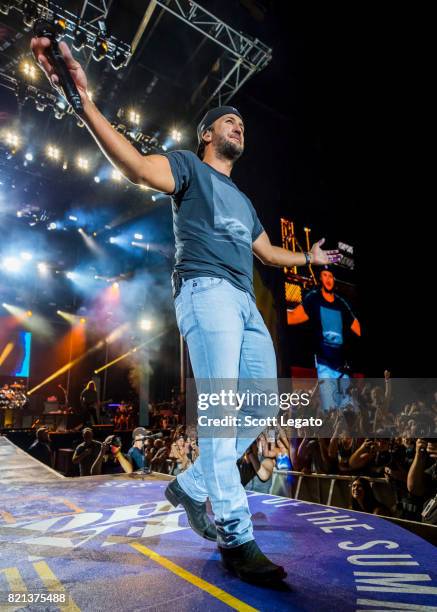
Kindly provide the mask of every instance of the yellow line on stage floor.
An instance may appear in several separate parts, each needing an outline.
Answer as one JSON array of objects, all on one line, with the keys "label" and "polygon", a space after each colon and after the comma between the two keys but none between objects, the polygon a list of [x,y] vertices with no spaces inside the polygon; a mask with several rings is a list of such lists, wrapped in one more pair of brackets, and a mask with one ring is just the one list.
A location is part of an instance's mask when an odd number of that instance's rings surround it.
[{"label": "yellow line on stage floor", "polygon": [[16,523],[16,519],[10,513],[6,511],[0,511],[0,515],[4,520],[7,523]]},{"label": "yellow line on stage floor", "polygon": [[228,593],[177,565],[168,559],[141,544],[135,543],[130,545],[139,552],[143,554],[178,576],[223,602],[231,608],[243,612],[256,612],[257,610]]},{"label": "yellow line on stage floor", "polygon": [[10,592],[26,592],[27,590],[26,586],[23,580],[19,571],[15,566],[10,568],[5,568],[0,570],[0,574],[4,573],[9,586]]},{"label": "yellow line on stage floor", "polygon": [[80,612],[80,608],[76,604],[63,585],[50,568],[46,562],[41,561],[39,562],[34,562],[33,565],[36,571],[49,591],[56,592],[65,592],[68,599],[68,604],[59,606],[62,612]]}]

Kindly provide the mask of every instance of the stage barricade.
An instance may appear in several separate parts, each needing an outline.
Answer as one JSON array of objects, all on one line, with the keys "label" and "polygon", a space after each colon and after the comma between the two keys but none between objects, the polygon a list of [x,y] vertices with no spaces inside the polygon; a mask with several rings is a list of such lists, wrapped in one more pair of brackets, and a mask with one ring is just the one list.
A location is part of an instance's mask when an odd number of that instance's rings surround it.
[{"label": "stage barricade", "polygon": [[[279,470],[275,470],[272,479],[271,494],[283,496],[310,502],[314,502],[330,506],[335,506],[348,509],[350,501],[350,485],[357,476],[349,475],[306,474],[301,472]],[[384,478],[369,478],[375,497],[386,507],[391,508],[396,502],[395,495],[391,485]]]}]

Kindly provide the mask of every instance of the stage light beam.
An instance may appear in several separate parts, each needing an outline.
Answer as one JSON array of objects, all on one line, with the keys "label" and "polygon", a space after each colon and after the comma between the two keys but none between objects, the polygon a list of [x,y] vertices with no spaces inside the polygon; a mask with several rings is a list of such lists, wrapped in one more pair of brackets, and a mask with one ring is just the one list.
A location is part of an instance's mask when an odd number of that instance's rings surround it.
[{"label": "stage light beam", "polygon": [[2,262],[2,266],[6,272],[15,273],[20,272],[20,271],[22,267],[22,262],[17,257],[9,256],[4,258]]},{"label": "stage light beam", "polygon": [[14,347],[14,343],[10,342],[6,344],[6,345],[0,354],[0,366],[4,363],[7,358],[12,351]]}]

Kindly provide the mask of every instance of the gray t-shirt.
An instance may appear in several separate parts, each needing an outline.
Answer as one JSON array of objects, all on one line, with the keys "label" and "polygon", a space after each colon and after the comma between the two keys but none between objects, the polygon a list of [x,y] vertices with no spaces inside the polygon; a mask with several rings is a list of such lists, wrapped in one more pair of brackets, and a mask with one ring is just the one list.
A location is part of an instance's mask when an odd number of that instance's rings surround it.
[{"label": "gray t-shirt", "polygon": [[173,222],[176,250],[176,260],[175,269],[185,279],[201,276],[224,278],[237,288],[247,292],[254,298],[253,283],[253,261],[252,244],[264,230],[250,200],[241,192],[230,178],[203,162],[192,151],[173,151],[165,154],[169,161],[175,182],[175,191],[172,195],[173,203]]}]

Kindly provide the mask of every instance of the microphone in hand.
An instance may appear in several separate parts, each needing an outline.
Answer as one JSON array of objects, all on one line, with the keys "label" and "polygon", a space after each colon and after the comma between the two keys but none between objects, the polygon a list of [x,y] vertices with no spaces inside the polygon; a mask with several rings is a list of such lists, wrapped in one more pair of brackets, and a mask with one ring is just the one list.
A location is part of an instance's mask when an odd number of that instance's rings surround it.
[{"label": "microphone in hand", "polygon": [[80,116],[84,111],[81,98],[75,83],[66,64],[65,60],[58,43],[59,31],[54,24],[44,19],[38,19],[34,25],[34,35],[39,38],[44,37],[48,38],[51,42],[50,46],[47,50],[47,54],[59,79],[59,87],[62,93],[75,112]]}]

